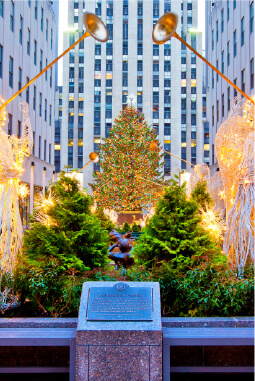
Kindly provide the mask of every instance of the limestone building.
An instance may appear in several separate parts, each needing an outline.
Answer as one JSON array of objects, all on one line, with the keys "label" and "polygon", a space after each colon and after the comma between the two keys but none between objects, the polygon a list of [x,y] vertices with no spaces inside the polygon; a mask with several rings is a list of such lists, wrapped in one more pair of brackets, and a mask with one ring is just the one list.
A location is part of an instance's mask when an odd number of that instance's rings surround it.
[{"label": "limestone building", "polygon": [[[206,26],[206,59],[211,63],[229,79],[234,83],[245,93],[249,96],[254,95],[254,0],[233,1],[225,0],[205,1]],[[226,81],[209,68],[206,69],[207,77],[207,118],[210,128],[210,142],[211,150],[210,164],[218,168],[215,152],[215,136],[220,126],[228,117],[230,111],[233,98],[239,93]]]},{"label": "limestone building", "polygon": [[[68,0],[68,30],[64,34],[64,50],[68,47],[84,33],[82,18],[84,10],[95,13],[104,21],[110,36],[108,43],[100,43],[89,36],[64,58],[63,71],[63,84],[60,102],[61,137],[60,144],[56,144],[55,156],[62,170],[67,164],[73,168],[81,168],[88,160],[89,153],[97,150],[102,138],[107,136],[116,116],[127,104],[127,95],[133,93],[137,98],[136,107],[144,113],[148,122],[157,132],[160,143],[165,150],[194,164],[204,162],[204,131],[202,117],[202,87],[203,69],[202,62],[178,40],[174,38],[162,45],[155,45],[152,40],[153,26],[166,11],[176,12],[180,18],[177,33],[201,53],[202,49],[202,34],[196,30],[198,22],[198,2],[194,0],[173,1],[167,0],[97,0]],[[190,166],[166,153],[165,158],[164,171],[166,178]],[[86,187],[92,180],[93,170],[98,169],[98,164],[90,164],[84,171],[83,183]]]}]

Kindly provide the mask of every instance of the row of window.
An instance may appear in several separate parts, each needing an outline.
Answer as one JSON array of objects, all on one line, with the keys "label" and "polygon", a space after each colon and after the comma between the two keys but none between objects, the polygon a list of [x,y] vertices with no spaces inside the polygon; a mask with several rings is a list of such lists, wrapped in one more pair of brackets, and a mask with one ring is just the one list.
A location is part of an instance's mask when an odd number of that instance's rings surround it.
[{"label": "row of window", "polygon": [[[253,89],[254,87],[254,59],[253,57],[250,61],[250,88]],[[245,70],[244,68],[241,72],[241,89],[244,93],[245,91]],[[224,73],[224,51],[222,51],[222,55],[221,60],[222,58],[222,62],[221,71],[223,75]],[[212,69],[212,88],[214,88],[214,72]],[[227,61],[228,67],[230,63],[229,53],[229,50],[228,48]],[[219,69],[219,62],[217,59],[216,64],[216,68]],[[219,79],[219,76],[217,72],[216,77],[217,83]],[[235,79],[234,82],[236,84],[237,79]],[[228,45],[229,47],[229,43],[228,41]]]},{"label": "row of window", "polygon": [[[10,5],[10,29],[13,33],[14,31],[15,22],[14,18],[15,14],[14,9],[15,5],[13,0],[11,0]],[[22,44],[23,36],[23,18],[20,14],[19,23],[19,40],[20,44]],[[41,9],[41,17],[40,19],[41,31],[44,31],[44,10],[42,6]],[[0,16],[4,17],[4,0],[0,0]],[[34,15],[34,16],[37,21],[37,10],[38,8],[37,4],[37,0],[35,0]],[[46,41],[48,41],[48,20],[46,17],[46,28],[45,33],[46,37]],[[51,28],[51,48],[52,50],[53,31]],[[31,6],[31,1],[28,1],[28,4],[30,8]],[[29,32],[29,36],[30,35],[30,31],[28,28]]]},{"label": "row of window", "polygon": [[[250,5],[250,22],[249,24],[250,32],[251,34],[254,30],[254,3],[253,1]],[[242,17],[241,22],[240,29],[241,33],[240,38],[241,36],[241,46],[245,45],[244,44],[245,38],[245,34],[244,25],[245,25],[244,21],[244,17]],[[233,34],[234,46],[234,57],[236,56],[237,52],[237,45],[236,47],[237,41],[237,30],[235,30]],[[224,9],[222,9],[221,14],[221,31],[223,34],[224,30]],[[219,24],[217,19],[216,24],[216,42],[218,42],[219,38]],[[212,31],[212,50],[214,50],[214,28]],[[228,9],[228,19],[229,21],[229,6]]]}]

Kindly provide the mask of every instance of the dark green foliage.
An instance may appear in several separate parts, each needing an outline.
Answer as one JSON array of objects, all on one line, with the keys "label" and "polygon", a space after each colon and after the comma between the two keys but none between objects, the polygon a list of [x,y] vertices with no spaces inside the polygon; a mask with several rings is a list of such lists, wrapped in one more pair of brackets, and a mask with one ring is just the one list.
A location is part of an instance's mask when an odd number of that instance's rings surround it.
[{"label": "dark green foliage", "polygon": [[193,200],[188,200],[186,196],[184,185],[179,186],[176,181],[171,180],[171,185],[166,189],[164,194],[157,204],[155,214],[150,220],[134,249],[134,254],[138,263],[150,267],[155,263],[162,260],[171,260],[177,256],[190,257],[194,255],[199,256],[207,252],[217,252],[219,250],[211,240],[208,234],[203,230],[199,224],[200,218],[197,212],[198,204]]},{"label": "dark green foliage", "polygon": [[199,181],[196,185],[194,189],[191,194],[192,199],[197,202],[197,204],[205,210],[206,210],[206,205],[210,207],[213,205],[213,201],[209,193],[208,191],[207,193],[207,183],[204,181]]},{"label": "dark green foliage", "polygon": [[102,227],[109,232],[113,229],[115,229],[116,228],[114,224],[104,212],[103,209],[102,205],[101,207],[98,208],[96,214],[95,214],[98,218],[100,220],[101,224]]},{"label": "dark green foliage", "polygon": [[209,257],[205,257],[200,261],[186,258],[187,262],[182,262],[183,265],[175,267],[172,262],[164,262],[159,266],[155,266],[150,273],[150,280],[159,281],[161,290],[161,300],[162,314],[168,316],[195,316],[199,317],[220,316],[253,316],[254,300],[254,287],[253,268],[249,267],[246,271],[242,279],[237,278],[237,272],[226,264],[217,265]]},{"label": "dark green foliage", "polygon": [[121,232],[121,233],[125,233],[131,230],[131,227],[129,223],[125,222],[122,227]]},{"label": "dark green foliage", "polygon": [[85,271],[98,267],[104,267],[108,262],[108,249],[109,241],[108,232],[101,227],[100,219],[91,213],[92,198],[84,192],[80,191],[77,180],[67,176],[62,172],[57,183],[50,188],[57,202],[47,210],[47,215],[51,217],[52,221],[49,227],[35,220],[35,214],[32,219],[31,230],[26,231],[24,238],[23,256],[20,261],[17,273],[17,285],[19,293],[36,303],[53,317],[67,304],[70,309],[72,295],[79,286],[79,279]]},{"label": "dark green foliage", "polygon": [[131,227],[131,230],[134,232],[140,232],[141,230],[138,225],[134,222]]}]

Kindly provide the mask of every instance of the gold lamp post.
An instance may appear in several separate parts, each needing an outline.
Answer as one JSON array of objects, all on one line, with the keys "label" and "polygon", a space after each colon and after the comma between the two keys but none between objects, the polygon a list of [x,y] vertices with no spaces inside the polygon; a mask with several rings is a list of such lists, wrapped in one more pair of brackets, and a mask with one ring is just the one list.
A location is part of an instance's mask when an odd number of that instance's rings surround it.
[{"label": "gold lamp post", "polygon": [[180,41],[188,48],[207,64],[209,67],[215,71],[230,84],[239,92],[246,98],[255,104],[254,100],[246,94],[225,76],[215,67],[209,62],[185,41],[176,33],[176,31],[178,24],[178,15],[174,13],[170,12],[166,12],[158,21],[155,25],[152,34],[152,38],[154,43],[158,44],[162,44],[169,40],[171,37],[175,37]]},{"label": "gold lamp post", "polygon": [[99,17],[94,14],[89,12],[85,12],[83,16],[83,22],[86,29],[86,32],[75,42],[59,56],[48,65],[38,74],[10,98],[4,103],[0,106],[0,110],[2,109],[14,99],[24,90],[34,82],[38,78],[42,75],[60,59],[76,46],[79,43],[87,37],[90,36],[100,42],[106,42],[109,38],[109,33],[106,27]]}]

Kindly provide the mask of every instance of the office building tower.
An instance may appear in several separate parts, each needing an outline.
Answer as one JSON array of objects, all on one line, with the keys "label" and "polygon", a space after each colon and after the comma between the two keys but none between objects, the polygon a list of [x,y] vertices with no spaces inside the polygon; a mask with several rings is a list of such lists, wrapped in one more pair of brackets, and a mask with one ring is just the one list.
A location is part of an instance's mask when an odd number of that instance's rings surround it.
[{"label": "office building tower", "polygon": [[[254,1],[246,0],[239,1],[219,0],[214,1],[206,1],[206,6],[205,10],[206,18],[206,59],[211,63],[238,87],[249,96],[254,95]],[[215,153],[215,136],[221,124],[227,119],[230,112],[233,98],[240,94],[236,89],[220,76],[209,68],[207,68],[207,118],[210,129],[210,141],[211,151],[210,164],[217,168],[217,159]]]},{"label": "office building tower", "polygon": [[[98,149],[103,137],[107,137],[116,117],[122,109],[127,106],[127,95],[134,94],[137,98],[136,108],[143,112],[148,122],[156,131],[161,145],[165,150],[193,164],[200,163],[204,161],[204,137],[202,117],[202,82],[203,72],[202,61],[174,37],[162,45],[154,44],[152,40],[153,26],[164,13],[170,11],[177,13],[179,17],[178,33],[201,54],[202,48],[202,34],[196,30],[198,21],[198,0],[171,1],[167,0],[152,0],[148,1],[134,0],[68,0],[68,31],[64,33],[64,50],[84,33],[83,20],[83,11],[93,12],[103,20],[109,32],[109,40],[105,43],[100,43],[89,36],[71,51],[64,59],[63,72],[61,138],[56,150],[60,150],[60,169],[67,165],[73,168],[81,168],[88,160],[89,153]],[[190,165],[165,153],[164,173],[167,178],[183,169],[188,170]],[[99,170],[99,164],[89,164],[84,171],[83,185],[87,186],[93,179],[92,175],[94,170]]]},{"label": "office building tower", "polygon": [[[35,76],[55,58],[56,24],[51,2],[38,0],[32,1],[6,1],[0,0],[0,96],[6,101],[12,96]],[[33,134],[33,145],[32,152],[29,158],[25,158],[23,165],[24,171],[21,178],[22,182],[26,183],[29,190],[29,197],[22,204],[23,210],[23,226],[27,225],[27,215],[33,212],[34,195],[45,190],[52,178],[54,167],[54,113],[55,71],[52,67],[5,107],[8,122],[4,130],[10,135],[20,136],[23,116],[18,104],[25,101],[29,104],[29,113]]]}]

